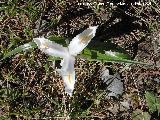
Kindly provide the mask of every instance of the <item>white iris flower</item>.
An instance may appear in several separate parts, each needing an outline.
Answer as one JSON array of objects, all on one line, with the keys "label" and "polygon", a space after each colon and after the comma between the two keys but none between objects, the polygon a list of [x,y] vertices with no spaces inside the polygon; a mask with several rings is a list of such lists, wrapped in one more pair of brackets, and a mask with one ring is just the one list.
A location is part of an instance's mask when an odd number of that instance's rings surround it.
[{"label": "white iris flower", "polygon": [[98,26],[92,26],[94,27],[90,27],[82,32],[83,33],[78,34],[77,36],[73,38],[68,47],[64,47],[61,45],[47,39],[43,38],[35,38],[33,39],[35,43],[36,43],[40,50],[49,55],[62,58],[64,59],[61,61],[61,65],[62,67],[59,72],[60,72],[61,75],[63,80],[64,80],[65,89],[66,93],[68,93],[71,97],[73,92],[75,81],[76,83],[75,72],[74,66],[75,60],[75,56],[81,52],[88,44],[95,35],[96,34],[96,30]]}]

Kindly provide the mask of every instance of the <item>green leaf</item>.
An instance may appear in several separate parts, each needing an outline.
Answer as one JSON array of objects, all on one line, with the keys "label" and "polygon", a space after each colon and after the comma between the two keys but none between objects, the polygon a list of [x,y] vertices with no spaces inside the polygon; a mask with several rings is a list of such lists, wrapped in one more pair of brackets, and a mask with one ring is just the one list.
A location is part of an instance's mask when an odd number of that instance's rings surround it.
[{"label": "green leaf", "polygon": [[145,95],[146,100],[147,104],[148,108],[149,106],[149,111],[152,112],[156,111],[157,110],[156,103],[156,97],[153,93],[149,92],[146,92]]},{"label": "green leaf", "polygon": [[105,53],[101,53],[98,51],[93,50],[86,48],[81,55],[82,56],[89,60],[93,61],[97,60],[101,61],[116,62],[132,63],[135,64],[150,65],[150,64],[145,63],[132,60],[128,60],[128,58],[129,58],[127,54],[122,53],[118,52],[106,51]]},{"label": "green leaf", "polygon": [[38,46],[34,43],[36,42],[31,42],[27,43],[16,48],[5,55],[4,56],[1,60],[3,60],[11,56],[21,52],[24,51],[28,50],[32,48],[36,48]]},{"label": "green leaf", "polygon": [[48,59],[48,61],[53,61],[58,60],[62,60],[62,58],[51,56],[49,56]]},{"label": "green leaf", "polygon": [[132,116],[132,120],[150,120],[151,116],[148,112],[144,112],[139,109],[135,110],[137,111],[133,111]]},{"label": "green leaf", "polygon": [[48,37],[48,39],[55,42],[64,46],[68,46],[66,44],[65,38],[61,36],[52,35]]},{"label": "green leaf", "polygon": [[[1,59],[0,60],[1,61],[11,56],[21,52],[24,51],[26,51],[32,48],[36,48],[37,46],[35,42],[33,41],[28,43],[27,43],[18,47],[4,55],[5,56]],[[55,42],[59,44],[66,45],[65,38],[64,37],[52,35],[52,37],[51,35],[48,39]],[[60,59],[55,57],[54,59],[57,60],[55,59]],[[53,57],[52,58],[53,60]]]},{"label": "green leaf", "polygon": [[87,47],[88,49],[93,50],[99,51],[99,52],[104,54],[106,50],[107,51],[111,51],[125,54],[125,56],[127,56],[128,60],[130,58],[129,55],[127,55],[127,52],[121,47],[115,44],[108,41],[108,42],[93,41],[92,40],[90,44],[89,42],[89,45]]},{"label": "green leaf", "polygon": [[118,62],[129,63],[136,64],[149,65],[151,64],[136,61],[132,60],[130,60],[131,58],[124,49],[117,45],[113,43],[109,42],[103,42],[95,41],[91,41],[91,42],[84,50],[81,54],[81,56],[86,58],[87,59],[91,61],[97,61],[97,60],[101,61],[114,62]]}]

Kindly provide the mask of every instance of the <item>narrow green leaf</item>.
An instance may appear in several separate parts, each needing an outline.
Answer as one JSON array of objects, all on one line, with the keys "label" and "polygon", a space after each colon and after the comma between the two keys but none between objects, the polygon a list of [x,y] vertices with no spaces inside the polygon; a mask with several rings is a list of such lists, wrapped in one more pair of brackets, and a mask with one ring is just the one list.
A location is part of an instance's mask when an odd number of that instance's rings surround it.
[{"label": "narrow green leaf", "polygon": [[[36,43],[33,41],[31,42],[30,42],[20,46],[9,52],[5,55],[4,56],[1,60],[0,58],[0,62],[1,61],[11,56],[21,52],[23,51],[27,51],[28,49],[35,48],[37,47]],[[66,45],[65,38],[64,37],[52,35],[52,37],[51,35],[48,39],[52,41],[56,41],[54,42],[64,45]],[[58,58],[53,58],[56,59],[60,59]]]},{"label": "narrow green leaf", "polygon": [[61,36],[52,35],[48,37],[48,39],[55,42],[64,46],[66,46],[66,43],[65,38]]},{"label": "narrow green leaf", "polygon": [[104,53],[100,53],[99,51],[91,50],[87,48],[86,48],[82,54],[81,55],[89,60],[93,61],[96,60],[104,61],[113,62],[120,62],[129,63],[138,64],[147,65],[151,65],[146,63],[145,63],[132,60],[128,60],[127,57],[128,59],[128,55],[126,54],[121,53],[117,52],[107,51]]},{"label": "narrow green leaf", "polygon": [[48,61],[53,61],[58,60],[62,60],[62,58],[51,56],[49,56],[48,59]]},{"label": "narrow green leaf", "polygon": [[31,42],[27,43],[16,48],[5,55],[4,56],[1,60],[3,60],[11,56],[21,52],[24,51],[25,51],[32,48],[36,48],[38,46],[34,43],[36,42]]},{"label": "narrow green leaf", "polygon": [[129,55],[127,55],[127,52],[121,47],[115,44],[108,41],[108,42],[93,41],[91,41],[91,43],[86,47],[91,50],[99,51],[99,52],[104,54],[106,50],[107,51],[111,51],[125,54],[125,56],[127,56],[128,60],[130,58]]},{"label": "narrow green leaf", "polygon": [[114,62],[118,62],[129,63],[136,64],[149,65],[151,64],[136,61],[132,60],[130,60],[131,58],[126,52],[124,49],[117,45],[113,43],[109,42],[103,42],[95,41],[91,41],[91,43],[86,47],[88,48],[85,48],[81,55],[89,60],[93,61],[97,61],[97,60],[101,61]]}]

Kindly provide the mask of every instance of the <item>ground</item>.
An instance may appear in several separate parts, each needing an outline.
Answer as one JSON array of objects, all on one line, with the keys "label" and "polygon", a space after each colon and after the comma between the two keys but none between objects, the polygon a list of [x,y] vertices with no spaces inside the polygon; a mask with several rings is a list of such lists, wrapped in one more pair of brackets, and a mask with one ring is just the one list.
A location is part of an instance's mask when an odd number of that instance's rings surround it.
[{"label": "ground", "polygon": [[[0,12],[1,16],[0,21],[0,59],[7,53],[19,46],[32,41],[34,37],[42,36],[47,37],[52,35],[65,37],[68,40],[70,40],[89,26],[94,26],[99,25],[93,42],[97,41],[108,44],[112,43],[124,49],[131,59],[141,62],[152,64],[149,66],[138,64],[130,64],[118,62],[96,61],[91,61],[81,58],[76,58],[75,68],[77,81],[76,83],[74,92],[72,97],[70,97],[64,93],[63,81],[61,77],[55,70],[59,66],[59,60],[54,61],[50,60],[48,56],[36,48],[32,51],[22,52],[0,61],[0,119],[7,119],[71,119],[90,119],[127,120],[135,119],[136,120],[143,119],[145,114],[147,116],[145,120],[151,119],[156,120],[160,119],[158,111],[160,110],[158,99],[160,94],[160,30],[160,3],[158,0],[142,1],[138,5],[134,0],[132,3],[128,0],[122,1],[123,5],[118,1],[92,0],[85,2],[81,0],[78,2],[69,0],[65,1],[61,0],[34,0],[30,1],[24,0],[1,0],[0,4],[1,4]],[[112,97],[107,95],[110,91],[107,90],[107,85],[101,78],[101,73],[104,68],[109,70],[110,75],[118,74],[123,84],[123,92],[117,96]],[[153,98],[148,99],[153,103],[150,107],[147,97],[146,98],[148,92],[155,96],[156,100]],[[134,116],[137,111],[139,113]],[[138,115],[142,115],[138,119]],[[152,107],[156,106],[154,110]]]}]

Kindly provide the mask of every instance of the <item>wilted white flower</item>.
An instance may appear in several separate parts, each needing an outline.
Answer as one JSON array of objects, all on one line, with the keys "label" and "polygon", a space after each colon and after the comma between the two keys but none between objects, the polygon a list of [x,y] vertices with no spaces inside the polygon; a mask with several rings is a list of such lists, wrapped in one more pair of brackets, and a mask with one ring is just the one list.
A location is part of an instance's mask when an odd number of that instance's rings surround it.
[{"label": "wilted white flower", "polygon": [[104,67],[102,70],[101,77],[101,78],[107,85],[106,89],[110,91],[110,93],[106,96],[112,96],[117,97],[117,96],[122,94],[124,89],[123,86],[123,82],[122,82],[119,74],[111,75],[109,74],[109,70]]},{"label": "wilted white flower", "polygon": [[62,67],[59,71],[60,75],[61,75],[63,80],[64,80],[65,89],[66,93],[67,93],[71,96],[73,91],[75,82],[76,82],[75,73],[74,65],[75,61],[75,56],[81,52],[88,44],[95,35],[96,31],[96,30],[98,26],[92,26],[94,27],[90,27],[82,32],[83,33],[78,34],[77,36],[73,38],[68,47],[64,47],[61,45],[47,39],[43,38],[34,38],[34,42],[36,43],[40,50],[49,55],[62,58],[64,59],[61,61],[61,65]]}]

